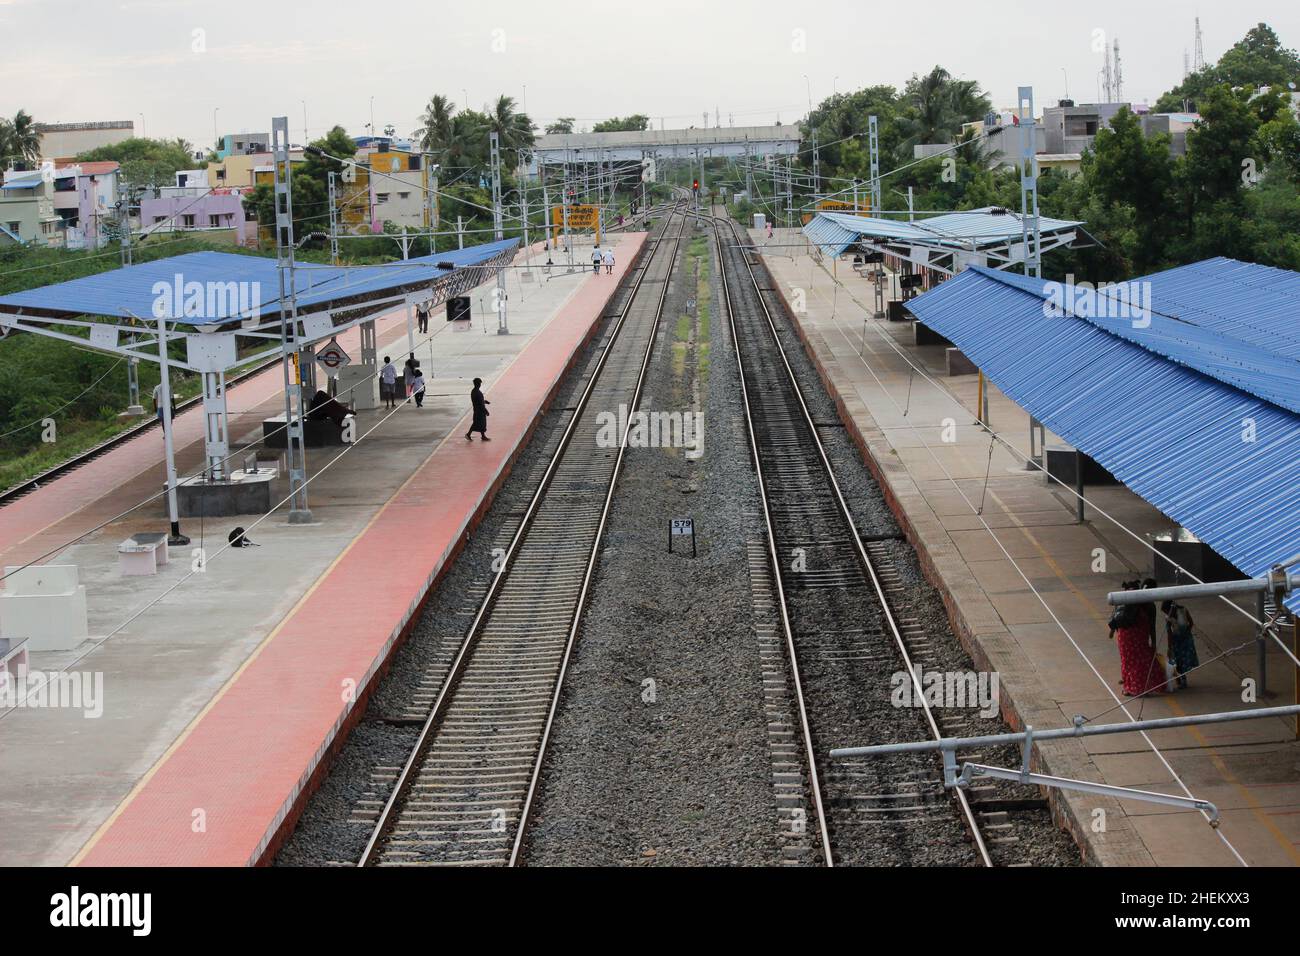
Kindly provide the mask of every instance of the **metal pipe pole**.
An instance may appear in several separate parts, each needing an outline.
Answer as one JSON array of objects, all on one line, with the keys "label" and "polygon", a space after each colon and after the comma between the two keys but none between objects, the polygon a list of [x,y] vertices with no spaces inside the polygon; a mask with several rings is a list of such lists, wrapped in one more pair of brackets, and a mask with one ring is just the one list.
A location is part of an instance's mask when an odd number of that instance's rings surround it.
[{"label": "metal pipe pole", "polygon": [[[1263,699],[1266,693],[1267,685],[1267,628],[1265,624],[1261,623],[1257,630],[1256,648],[1257,690],[1257,699]],[[1259,621],[1268,622],[1266,605],[1267,597],[1267,591],[1260,591],[1257,596],[1256,607],[1256,616]]]},{"label": "metal pipe pole", "polygon": [[1081,524],[1085,523],[1084,473],[1084,457],[1082,451],[1076,448],[1075,455],[1075,487],[1077,514],[1077,522]]},{"label": "metal pipe pole", "polygon": [[1193,584],[1125,591],[1110,592],[1107,596],[1108,605],[1118,605],[1160,603],[1166,600],[1179,600],[1206,597],[1219,597],[1237,594],[1263,594],[1281,583],[1284,593],[1300,589],[1300,572],[1287,574],[1284,584],[1280,578],[1275,582],[1266,577],[1242,580],[1197,584]]},{"label": "metal pipe pole", "polygon": [[1076,717],[1074,726],[1044,730],[1033,729],[1027,732],[1009,733],[868,746],[832,749],[830,754],[833,759],[843,759],[890,754],[981,749],[1004,745],[1024,743],[1028,737],[1035,743],[1052,740],[1116,734],[1276,717],[1283,718],[1300,714],[1300,704],[1248,710],[1143,720],[1125,723],[1092,725],[1084,723],[1082,717]]}]

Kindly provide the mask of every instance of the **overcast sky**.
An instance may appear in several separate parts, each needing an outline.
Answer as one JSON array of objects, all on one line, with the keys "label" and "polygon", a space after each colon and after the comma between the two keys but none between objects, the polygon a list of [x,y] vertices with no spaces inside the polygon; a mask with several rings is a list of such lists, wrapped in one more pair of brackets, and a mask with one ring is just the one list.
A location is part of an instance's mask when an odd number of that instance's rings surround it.
[{"label": "overcast sky", "polygon": [[1016,0],[913,0],[903,3],[743,0],[565,2],[561,0],[483,0],[467,3],[336,0],[0,0],[0,115],[26,109],[41,121],[132,120],[150,136],[182,137],[207,146],[215,126],[224,132],[266,131],[272,114],[288,115],[295,141],[302,136],[304,106],[313,139],[335,123],[362,134],[373,110],[377,128],[392,123],[404,136],[416,128],[423,104],[437,91],[478,108],[501,91],[517,97],[539,123],[574,115],[579,125],[639,111],[673,126],[701,125],[704,111],[720,110],[723,126],[795,121],[807,111],[808,100],[879,83],[898,85],[937,64],[983,85],[998,106],[1012,106],[1019,84],[1033,84],[1039,110],[1069,92],[1079,102],[1096,100],[1101,57],[1093,48],[1097,36],[1120,39],[1126,100],[1151,101],[1182,78],[1184,52],[1193,50],[1195,16],[1201,15],[1206,59],[1211,62],[1259,20],[1271,24],[1288,47],[1300,47],[1300,2],[1293,0],[1201,3],[1173,0],[1106,0],[1068,3]]}]

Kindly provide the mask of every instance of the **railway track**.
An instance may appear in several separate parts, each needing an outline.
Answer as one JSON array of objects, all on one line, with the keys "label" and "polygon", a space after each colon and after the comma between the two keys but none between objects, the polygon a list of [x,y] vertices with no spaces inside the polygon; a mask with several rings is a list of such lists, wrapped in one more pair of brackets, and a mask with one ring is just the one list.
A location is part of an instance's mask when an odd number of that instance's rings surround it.
[{"label": "railway track", "polygon": [[673,208],[645,256],[610,333],[605,349],[562,433],[555,452],[503,556],[423,724],[413,750],[396,776],[358,865],[517,865],[570,657],[575,642],[626,445],[626,434],[620,435],[618,447],[600,447],[596,417],[624,406],[637,408],[686,218]]},{"label": "railway track", "polygon": [[[769,581],[773,599],[766,621],[760,621],[760,641],[767,650],[765,685],[770,719],[788,709],[792,723],[773,722],[774,783],[781,812],[798,814],[804,826],[781,830],[786,863],[809,845],[827,867],[842,862],[923,862],[938,841],[961,840],[963,824],[978,863],[993,865],[983,828],[1002,825],[996,814],[979,814],[965,793],[944,790],[940,765],[935,759],[829,762],[828,751],[849,741],[879,740],[884,733],[903,740],[915,735],[914,717],[889,705],[891,677],[927,660],[926,633],[920,623],[894,612],[890,594],[902,589],[884,543],[860,534],[821,439],[815,422],[777,332],[773,305],[734,222],[710,216],[715,227],[724,299],[741,377],[751,454],[758,477],[769,574],[750,575],[760,585]],[[936,716],[922,698],[919,711],[929,734],[949,733],[957,717]],[[790,789],[795,772],[801,769],[807,794],[806,810]],[[784,661],[777,662],[771,648],[784,647]]]},{"label": "railway track", "polygon": [[[0,492],[0,507],[10,504],[35,491],[52,481],[90,462],[150,430],[161,428],[161,424],[155,415],[150,415],[141,422],[60,463],[29,479]],[[252,367],[228,380],[226,384],[227,390],[250,378],[279,364],[278,357]],[[203,399],[201,395],[176,404],[177,413],[202,404]]]}]

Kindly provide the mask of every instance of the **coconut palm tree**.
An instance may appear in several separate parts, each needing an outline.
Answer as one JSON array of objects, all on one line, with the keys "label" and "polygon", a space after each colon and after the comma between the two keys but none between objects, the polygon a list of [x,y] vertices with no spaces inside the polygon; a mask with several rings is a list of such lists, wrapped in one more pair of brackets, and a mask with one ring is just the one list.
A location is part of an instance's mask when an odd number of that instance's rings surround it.
[{"label": "coconut palm tree", "polygon": [[421,127],[418,133],[422,150],[441,157],[451,144],[454,135],[453,118],[457,108],[450,98],[441,94],[435,94],[430,100],[421,117]]},{"label": "coconut palm tree", "polygon": [[574,129],[575,117],[562,117],[551,123],[545,127],[545,133],[549,135],[556,134],[570,134],[574,133]]},{"label": "coconut palm tree", "polygon": [[990,108],[990,101],[974,81],[954,79],[945,68],[937,66],[925,76],[911,78],[903,94],[907,109],[903,125],[905,133],[903,148],[910,157],[913,146],[920,144],[936,144],[952,142],[964,123],[984,116]]},{"label": "coconut palm tree", "polygon": [[40,135],[33,117],[24,110],[20,109],[12,120],[0,119],[0,163],[7,165],[12,164],[35,165],[40,157]]},{"label": "coconut palm tree", "polygon": [[512,96],[500,95],[488,114],[487,133],[494,132],[498,134],[501,149],[503,153],[503,163],[507,169],[515,169],[519,164],[519,154],[534,145],[535,137],[532,123],[526,114],[516,111],[516,102]]}]

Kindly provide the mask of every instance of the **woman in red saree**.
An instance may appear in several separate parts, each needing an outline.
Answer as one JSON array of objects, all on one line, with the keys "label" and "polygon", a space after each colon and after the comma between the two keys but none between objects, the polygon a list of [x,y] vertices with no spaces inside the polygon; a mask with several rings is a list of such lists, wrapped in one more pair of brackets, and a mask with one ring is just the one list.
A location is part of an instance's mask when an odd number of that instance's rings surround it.
[{"label": "woman in red saree", "polygon": [[[1154,607],[1146,604],[1118,606],[1111,620],[1111,628],[1119,647],[1122,680],[1124,693],[1129,696],[1138,696],[1152,692],[1159,692],[1165,683],[1164,670],[1157,659],[1154,635]],[[1125,583],[1125,590],[1139,587],[1139,582]]]}]

